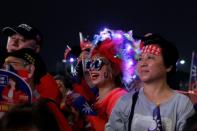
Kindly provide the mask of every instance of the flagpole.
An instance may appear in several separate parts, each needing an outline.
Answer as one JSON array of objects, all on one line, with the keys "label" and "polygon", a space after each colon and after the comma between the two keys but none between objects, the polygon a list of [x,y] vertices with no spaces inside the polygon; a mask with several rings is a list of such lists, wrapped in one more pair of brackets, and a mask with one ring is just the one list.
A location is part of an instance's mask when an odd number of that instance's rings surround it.
[{"label": "flagpole", "polygon": [[82,32],[79,32],[79,34],[80,46],[83,53],[82,54],[81,58],[82,66],[82,70],[84,79],[87,83],[89,86],[90,87],[92,87],[91,81],[90,83],[88,76],[89,78],[87,70],[85,66],[85,60],[90,58],[90,56],[89,52],[87,56],[83,56],[87,54],[84,54],[85,49],[82,48],[84,48],[83,45],[80,45],[84,42],[84,38]]},{"label": "flagpole", "polygon": [[190,91],[194,92],[193,91],[193,90],[191,86],[192,70],[193,64],[195,52],[194,50],[192,53],[191,65],[190,70],[189,83],[188,82],[189,90]]}]

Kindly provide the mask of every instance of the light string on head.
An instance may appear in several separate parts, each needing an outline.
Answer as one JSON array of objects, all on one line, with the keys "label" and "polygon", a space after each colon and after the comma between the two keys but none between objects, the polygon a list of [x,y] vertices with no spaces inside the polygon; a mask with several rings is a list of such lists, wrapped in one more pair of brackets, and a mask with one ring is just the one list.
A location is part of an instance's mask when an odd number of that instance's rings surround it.
[{"label": "light string on head", "polygon": [[113,40],[115,45],[116,51],[114,58],[117,58],[122,60],[122,73],[123,75],[122,80],[125,85],[126,88],[130,88],[130,86],[129,86],[136,78],[136,74],[135,67],[137,63],[136,58],[137,60],[137,57],[140,52],[140,45],[141,41],[133,38],[133,30],[126,32],[119,30],[111,30],[106,28],[102,31],[101,31],[99,35],[95,35],[93,40],[92,42],[94,49],[98,44],[98,43],[103,41],[107,39]]},{"label": "light string on head", "polygon": [[[80,45],[82,51],[89,49],[89,55],[86,56],[86,59],[89,59],[91,57],[92,53],[92,51],[104,41],[108,39],[113,41],[116,51],[114,55],[114,58],[120,59],[122,62],[122,76],[123,74],[122,81],[126,88],[130,88],[131,83],[136,79],[136,72],[135,67],[137,63],[137,57],[140,52],[140,45],[141,41],[133,38],[133,32],[132,30],[127,32],[125,32],[121,30],[113,30],[105,28],[105,29],[98,34],[95,34],[92,41],[89,40],[84,38],[81,32],[79,33]],[[80,60],[81,61],[82,61],[83,68],[83,72],[85,69],[84,63],[84,59],[80,55],[77,59],[73,59],[73,61],[78,61],[76,65],[74,65],[74,62],[71,62],[71,58],[68,58],[68,54],[71,50],[72,49],[67,47],[64,54],[64,60],[62,61],[66,61],[70,65],[72,69],[71,70],[72,75],[75,76],[77,75],[77,66]]]}]

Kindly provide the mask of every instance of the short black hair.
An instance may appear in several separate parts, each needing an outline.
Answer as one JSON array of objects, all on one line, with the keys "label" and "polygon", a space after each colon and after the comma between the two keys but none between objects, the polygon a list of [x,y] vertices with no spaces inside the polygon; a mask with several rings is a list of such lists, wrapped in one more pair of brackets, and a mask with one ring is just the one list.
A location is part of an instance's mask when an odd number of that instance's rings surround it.
[{"label": "short black hair", "polygon": [[194,114],[188,118],[184,127],[183,131],[196,131],[197,129],[197,114],[195,111],[195,114]]},{"label": "short black hair", "polygon": [[65,88],[70,89],[72,89],[72,82],[70,76],[68,76],[68,74],[63,75],[59,74],[55,75],[53,78],[56,80],[58,80],[62,81],[65,87]]},{"label": "short black hair", "polygon": [[7,55],[7,51],[5,47],[1,45],[0,46],[0,68],[1,68],[4,62]]},{"label": "short black hair", "polygon": [[7,131],[18,130],[16,131],[23,130],[29,130],[36,129],[40,131],[47,131],[51,130],[55,131],[60,130],[59,127],[58,123],[55,116],[53,112],[48,105],[49,102],[52,102],[52,100],[46,99],[41,99],[36,102],[32,104],[28,103],[20,104],[15,106],[5,113],[0,120],[0,130],[3,131]]},{"label": "short black hair", "polygon": [[162,55],[164,62],[164,64],[167,68],[172,67],[171,71],[167,73],[167,80],[170,81],[168,80],[172,77],[171,76],[175,74],[176,70],[176,64],[179,58],[179,53],[175,45],[171,42],[165,39],[159,34],[151,34],[149,35],[148,35],[142,38],[142,43],[143,41],[144,46],[152,44],[155,44],[159,46],[162,50]]}]

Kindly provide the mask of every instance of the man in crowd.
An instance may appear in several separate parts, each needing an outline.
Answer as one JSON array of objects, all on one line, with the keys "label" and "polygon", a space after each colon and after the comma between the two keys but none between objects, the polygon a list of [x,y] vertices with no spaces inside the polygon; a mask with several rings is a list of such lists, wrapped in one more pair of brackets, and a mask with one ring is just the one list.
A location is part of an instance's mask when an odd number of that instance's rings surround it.
[{"label": "man in crowd", "polygon": [[[32,94],[33,100],[32,98],[33,103],[34,103],[42,99],[46,99],[50,101],[47,105],[50,109],[54,115],[56,119],[60,129],[60,131],[69,130],[67,131],[71,130],[71,129],[68,124],[67,120],[62,113],[54,100],[57,94],[57,92],[54,92],[54,88],[53,86],[40,86],[44,84],[40,83],[42,82],[43,76],[45,77],[47,73],[45,64],[40,55],[31,49],[27,48],[22,48],[24,49],[20,49],[13,52],[8,53],[4,63],[4,67],[6,67],[9,65],[10,65],[14,68],[15,72],[19,75],[28,83],[31,88],[32,92]],[[49,81],[45,81],[49,83],[51,82]],[[47,83],[43,83],[45,84],[47,85]]]},{"label": "man in crowd", "polygon": [[[14,52],[21,49],[25,48],[29,48],[33,50],[37,53],[39,53],[43,43],[43,36],[41,32],[36,28],[34,26],[23,23],[24,24],[21,24],[16,27],[7,27],[3,28],[2,33],[8,37],[7,43],[7,47],[6,47],[8,52]],[[38,86],[43,87],[43,89],[50,90],[50,92],[54,92],[52,93],[46,94],[46,96],[45,97],[58,101],[60,100],[61,94],[58,89],[57,83],[55,81],[52,76],[48,73],[44,74],[46,75],[43,75]]]}]

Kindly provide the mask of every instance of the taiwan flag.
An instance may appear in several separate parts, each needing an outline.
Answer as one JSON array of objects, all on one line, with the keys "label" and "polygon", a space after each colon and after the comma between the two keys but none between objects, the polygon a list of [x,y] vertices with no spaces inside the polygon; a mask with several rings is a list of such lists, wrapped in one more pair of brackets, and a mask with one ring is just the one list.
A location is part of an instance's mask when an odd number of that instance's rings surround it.
[{"label": "taiwan flag", "polygon": [[197,92],[197,55],[194,51],[192,54],[191,66],[190,73],[189,86],[189,90],[193,92]]},{"label": "taiwan flag", "polygon": [[154,128],[153,126],[150,130],[149,128],[148,131],[163,131],[162,126],[162,124],[160,112],[160,108],[159,104],[154,108],[153,113],[153,117],[154,123],[155,121]]}]

